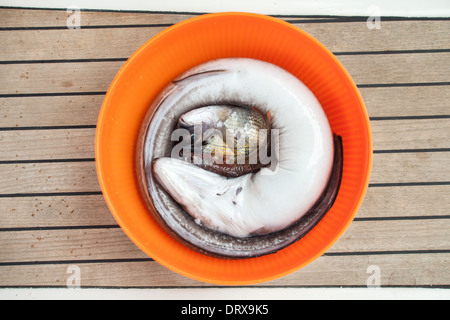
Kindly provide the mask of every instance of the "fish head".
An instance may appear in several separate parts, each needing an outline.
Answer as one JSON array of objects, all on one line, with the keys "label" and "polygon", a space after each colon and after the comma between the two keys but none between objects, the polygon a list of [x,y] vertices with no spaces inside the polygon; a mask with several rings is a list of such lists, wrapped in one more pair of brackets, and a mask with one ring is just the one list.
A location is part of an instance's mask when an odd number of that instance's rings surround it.
[{"label": "fish head", "polygon": [[190,131],[194,132],[194,127],[198,126],[202,127],[202,131],[214,127],[218,120],[218,115],[214,107],[203,107],[201,108],[194,109],[184,114],[179,118],[178,125],[181,128],[187,129]]},{"label": "fish head", "polygon": [[222,127],[224,122],[228,116],[229,110],[223,106],[208,106],[194,109],[182,115],[178,121],[178,128],[186,130],[190,133],[193,143],[204,142],[208,140],[215,133],[217,133],[217,129]]},{"label": "fish head", "polygon": [[187,213],[198,223],[220,232],[226,232],[226,230],[232,230],[234,236],[241,237],[248,236],[248,231],[241,227],[239,223],[235,224],[237,218],[242,220],[241,207],[244,202],[243,191],[250,177],[244,176],[234,179],[230,179],[209,171],[200,168],[190,163],[177,159],[164,157],[154,160],[153,165],[153,173],[156,180]]}]

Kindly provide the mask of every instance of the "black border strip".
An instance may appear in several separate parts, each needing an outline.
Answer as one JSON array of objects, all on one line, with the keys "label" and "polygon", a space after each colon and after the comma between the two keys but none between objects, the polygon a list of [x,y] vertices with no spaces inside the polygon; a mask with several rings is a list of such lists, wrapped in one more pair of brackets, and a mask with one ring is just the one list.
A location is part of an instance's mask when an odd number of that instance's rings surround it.
[{"label": "black border strip", "polygon": [[399,187],[420,186],[446,186],[450,185],[450,181],[437,181],[433,182],[412,182],[392,183],[371,183],[369,184],[369,188],[388,187]]},{"label": "black border strip", "polygon": [[151,262],[155,260],[148,258],[137,258],[135,259],[103,259],[81,260],[68,260],[46,261],[34,261],[12,262],[0,262],[0,267],[9,266],[16,266],[37,265],[49,265],[72,264],[83,264],[106,263],[118,263],[141,262]]},{"label": "black border strip", "polygon": [[0,61],[0,65],[22,64],[42,64],[49,63],[53,64],[62,63],[81,63],[102,62],[125,62],[129,59],[127,58],[102,58],[98,59],[70,59],[48,60],[16,60]]},{"label": "black border strip", "polygon": [[450,215],[443,215],[441,216],[396,216],[392,217],[388,216],[384,217],[357,217],[352,221],[359,222],[363,222],[384,221],[394,221],[415,220],[446,220],[450,219]]},{"label": "black border strip", "polygon": [[375,84],[357,84],[357,87],[361,89],[362,88],[376,88],[397,87],[415,87],[436,86],[449,86],[450,82],[426,82],[424,83],[395,83]]},{"label": "black border strip", "polygon": [[[82,26],[76,29],[86,29],[84,30],[93,29],[112,29],[135,28],[166,28],[171,26],[174,24],[135,24],[127,25],[94,25]],[[65,26],[43,26],[41,27],[0,27],[0,31],[35,31],[42,30],[40,31],[49,30],[73,30]]]},{"label": "black border strip", "polygon": [[84,162],[94,162],[96,158],[76,158],[74,159],[50,159],[30,160],[8,160],[0,161],[0,165],[17,164],[27,164],[48,163],[63,163]]},{"label": "black border strip", "polygon": [[[85,192],[59,192],[37,193],[22,193],[4,194],[0,194],[0,198],[5,198],[38,197],[66,196],[83,196],[98,195],[102,195],[102,191],[89,191]],[[450,181],[437,181],[435,182],[413,182],[391,183],[373,183],[369,184],[369,188],[392,187],[398,187],[421,186],[450,186]]]},{"label": "black border strip", "polygon": [[33,97],[51,97],[72,96],[83,96],[106,95],[106,91],[102,92],[67,92],[45,93],[28,93],[6,94],[0,94],[0,98],[12,98]]},{"label": "black border strip", "polygon": [[[280,285],[269,285],[225,286],[206,285],[190,286],[179,286],[173,285],[175,286],[81,286],[81,289],[131,289],[154,290],[181,290],[185,289],[189,290],[196,289],[202,290],[203,289],[274,289],[333,289],[337,288],[360,289],[362,288],[367,289],[367,285],[308,285],[300,286],[288,285],[284,286]],[[450,285],[440,284],[431,284],[425,285],[381,285],[380,289],[396,289],[394,288],[403,289],[407,288],[418,289],[450,289]],[[54,285],[56,286],[44,285],[40,286],[22,285],[17,286],[0,286],[0,289],[67,289],[67,286],[59,285],[61,286]],[[263,299],[258,301],[264,301]],[[209,300],[202,300],[205,301]]]},{"label": "black border strip", "polygon": [[63,230],[77,230],[98,229],[118,229],[121,227],[118,225],[90,225],[88,226],[61,226],[39,227],[32,227],[0,228],[0,232],[15,232],[36,231],[42,231]]},{"label": "black border strip", "polygon": [[89,196],[98,195],[102,195],[104,194],[100,191],[89,191],[85,192],[58,192],[36,193],[22,193],[4,194],[0,194],[0,198],[16,198],[43,197],[66,196],[64,197],[73,196]]},{"label": "black border strip", "polygon": [[[312,23],[365,23],[372,17],[368,16],[307,16],[300,16],[297,18],[314,18],[311,20],[295,20],[295,16],[293,20],[288,20],[289,16],[272,16],[275,17],[284,18],[286,22],[293,24]],[[381,24],[384,21],[390,22],[413,21],[446,21],[450,20],[450,17],[412,17],[390,16],[381,16],[380,18]]]},{"label": "black border strip", "polygon": [[[173,11],[153,11],[147,10],[149,11],[139,10],[125,10],[103,9],[85,9],[87,8],[82,9],[80,8],[81,12],[85,11],[86,12],[100,12],[123,13],[132,13],[155,14],[166,14],[189,15],[195,16],[199,15],[206,14],[206,12],[185,12],[179,11],[181,12]],[[68,9],[70,10],[70,8],[54,8],[36,7],[31,7],[9,6],[0,6],[0,9],[7,9],[28,10],[57,11],[62,11],[67,12]]]},{"label": "black border strip", "polygon": [[421,153],[440,152],[450,152],[450,148],[430,148],[426,149],[402,149],[382,150],[374,150],[373,153],[376,154],[388,154],[407,153]]},{"label": "black border strip", "polygon": [[450,253],[450,249],[446,250],[433,250],[429,249],[431,250],[405,250],[383,251],[375,251],[353,252],[328,252],[323,255],[326,256],[356,256],[377,255],[392,255],[415,254],[446,254]]},{"label": "black border strip", "polygon": [[396,120],[421,120],[440,119],[450,119],[450,115],[422,115],[420,116],[395,116],[375,117],[370,117],[371,122],[372,121],[377,121]]},{"label": "black border strip", "polygon": [[337,56],[352,55],[382,55],[403,54],[419,54],[440,53],[446,53],[450,52],[450,49],[416,49],[412,50],[395,50],[373,51],[359,51],[351,52],[353,51],[339,52],[333,52],[333,54]]},{"label": "black border strip", "polygon": [[95,129],[97,125],[72,125],[70,126],[42,126],[22,127],[0,127],[0,131],[21,131],[40,130],[62,130],[83,129]]}]

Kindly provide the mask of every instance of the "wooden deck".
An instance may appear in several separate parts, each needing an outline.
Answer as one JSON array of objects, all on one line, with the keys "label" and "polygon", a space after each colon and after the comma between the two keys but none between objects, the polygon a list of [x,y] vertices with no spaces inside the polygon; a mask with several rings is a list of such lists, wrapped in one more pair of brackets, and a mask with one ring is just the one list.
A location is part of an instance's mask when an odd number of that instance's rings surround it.
[{"label": "wooden deck", "polygon": [[[167,27],[193,16],[189,14],[81,12],[81,29],[67,29],[68,12],[59,10],[3,9],[0,15],[0,288],[41,287],[66,287],[71,265],[81,269],[81,287],[86,288],[186,288],[211,286],[178,275],[161,266],[143,253],[129,240],[114,220],[103,199],[96,176],[94,148],[96,122],[103,98],[115,74],[131,54],[150,38]],[[349,71],[360,88],[371,118],[374,140],[374,167],[367,196],[355,220],[341,239],[323,256],[305,268],[284,278],[260,285],[266,287],[366,287],[373,265],[379,268],[382,287],[450,287],[450,19],[382,18],[381,29],[369,30],[365,18],[323,17],[281,17],[313,35],[335,53]]]}]

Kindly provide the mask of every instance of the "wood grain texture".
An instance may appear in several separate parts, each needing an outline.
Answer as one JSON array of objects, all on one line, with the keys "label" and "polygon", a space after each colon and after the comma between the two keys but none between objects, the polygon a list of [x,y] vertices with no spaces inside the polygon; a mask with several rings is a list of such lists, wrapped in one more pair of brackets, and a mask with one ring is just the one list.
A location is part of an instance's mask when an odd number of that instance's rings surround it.
[{"label": "wood grain texture", "polygon": [[375,154],[372,174],[371,179],[371,183],[399,183],[422,182],[435,182],[450,181],[450,171],[445,168],[450,159],[450,152],[417,152],[415,153],[381,154]]},{"label": "wood grain texture", "polygon": [[[148,40],[167,26],[160,26],[160,22],[167,24],[168,17],[157,15],[152,16],[157,18],[154,22],[138,15],[136,22],[130,17],[121,21],[119,25],[128,27],[109,28],[117,18],[111,17],[93,22],[97,28],[83,28],[83,18],[81,29],[71,29],[64,28],[66,20],[49,25],[56,18],[50,19],[47,25],[63,27],[63,29],[49,30],[0,30],[0,41],[6,45],[0,53],[0,60],[10,61],[19,60],[87,59],[127,58]],[[354,52],[449,49],[448,45],[450,41],[448,22],[442,21],[433,22],[427,21],[390,21],[384,23],[383,28],[379,30],[369,30],[365,22],[335,23],[298,23],[294,24],[319,40],[333,52],[339,53]],[[417,37],[417,32],[427,33],[427,37]],[[172,21],[178,21],[188,17],[182,16]],[[402,41],[398,41],[398,34],[402,34]]]},{"label": "wood grain texture", "polygon": [[111,226],[117,224],[109,210],[102,195],[72,195],[23,197],[15,198],[0,198],[0,212],[2,212],[0,222],[0,229],[55,228],[85,227],[98,226]]},{"label": "wood grain texture", "polygon": [[50,97],[22,97],[6,98],[0,99],[0,127],[14,127],[53,126],[67,126],[96,125],[98,116],[104,97],[104,95],[97,95],[93,96],[74,96],[60,97],[56,96]]},{"label": "wood grain texture", "polygon": [[362,206],[357,214],[357,218],[387,218],[410,217],[432,217],[441,216],[448,217],[450,204],[450,185],[436,186],[407,186],[397,187],[369,188]]},{"label": "wood grain texture", "polygon": [[393,150],[416,149],[427,149],[450,148],[450,118],[448,119],[433,119],[409,120],[372,121],[371,124],[374,140],[374,150]]},{"label": "wood grain texture", "polygon": [[410,87],[360,88],[360,92],[363,98],[369,113],[370,117],[417,117],[424,116],[449,115],[450,111],[448,102],[450,98],[450,86],[412,86]]},{"label": "wood grain texture", "polygon": [[[66,287],[69,267],[75,265],[80,268],[82,287],[129,287],[170,288],[210,287],[210,285],[183,277],[163,267],[139,250],[118,226],[103,198],[97,178],[94,159],[95,127],[104,95],[116,73],[130,55],[146,41],[168,26],[194,16],[189,14],[102,12],[81,12],[81,29],[67,30],[68,11],[62,10],[34,10],[0,9],[0,155],[0,287]],[[450,160],[450,68],[450,21],[427,21],[413,20],[383,21],[380,30],[369,30],[365,22],[337,17],[332,18],[284,17],[288,21],[310,33],[335,53],[359,86],[370,116],[374,140],[374,162],[369,189],[355,220],[335,245],[323,256],[304,268],[286,277],[260,285],[266,287],[366,287],[370,266],[379,266],[382,286],[419,287],[450,287],[448,265],[450,258],[450,196],[450,172],[447,167]]]},{"label": "wood grain texture", "polygon": [[[436,287],[445,286],[450,283],[450,276],[447,271],[450,260],[450,253],[442,254],[403,254],[381,255],[347,256],[323,256],[301,270],[283,278],[254,287],[357,287],[366,287],[369,276],[368,270],[370,266],[379,266],[381,273],[381,287],[393,286],[408,287]],[[73,262],[51,264],[3,266],[0,269],[0,282],[6,286],[19,286],[28,287],[33,286],[66,287],[68,278],[72,273],[68,273],[69,267],[75,265],[81,269],[81,287],[115,287],[122,288],[145,287],[153,288],[166,287],[181,290],[185,287],[212,287],[210,285],[181,276],[152,261],[120,262],[98,262],[92,261],[91,263]],[[399,268],[399,266],[409,266],[406,268]]]},{"label": "wood grain texture", "polygon": [[2,145],[2,152],[0,155],[0,161],[5,160],[40,160],[44,159],[48,160],[55,159],[75,159],[94,158],[95,134],[95,129],[59,129],[55,130],[34,130],[6,131],[0,132],[0,142]]},{"label": "wood grain texture", "polygon": [[[174,24],[196,15],[194,14],[187,14],[147,13],[141,12],[133,13],[109,12],[81,11],[82,15],[80,21],[82,27],[97,26],[115,26],[137,24]],[[29,10],[7,9],[2,9],[1,13],[2,19],[0,22],[0,27],[5,28],[38,27],[67,27],[67,20],[73,15],[74,11],[69,10]]]},{"label": "wood grain texture", "polygon": [[91,192],[100,191],[100,187],[98,181],[94,162],[67,162],[65,163],[34,163],[6,164],[0,165],[0,178],[2,182],[0,186],[0,194],[27,194],[85,192]]},{"label": "wood grain texture", "polygon": [[[0,72],[2,76],[0,80],[0,95],[16,94],[86,92],[102,92],[107,90],[115,75],[125,62],[119,61],[104,61],[98,62],[47,63],[43,64],[6,64],[0,65]],[[340,60],[350,73],[356,83],[360,85],[369,84],[383,84],[429,82],[450,82],[450,67],[448,63],[450,57],[450,53],[429,53],[427,54],[374,55],[338,56]]]}]

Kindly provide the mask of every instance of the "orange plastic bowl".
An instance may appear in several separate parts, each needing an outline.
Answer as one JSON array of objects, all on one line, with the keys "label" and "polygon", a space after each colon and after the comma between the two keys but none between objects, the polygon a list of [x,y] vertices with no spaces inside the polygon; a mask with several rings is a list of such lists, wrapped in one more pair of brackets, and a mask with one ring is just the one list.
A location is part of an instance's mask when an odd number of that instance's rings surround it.
[{"label": "orange plastic bowl", "polygon": [[[157,262],[182,275],[205,282],[226,285],[241,285],[258,283],[276,279],[300,269],[319,257],[334,244],[347,228],[354,218],[367,190],[372,162],[372,138],[368,116],[362,99],[351,77],[333,54],[314,38],[298,28],[278,19],[260,15],[244,13],[221,13],[199,16],[170,27],[150,40],[135,53],[117,74],[105,98],[98,121],[96,140],[96,164],[101,188],[111,211],[122,228],[132,241]],[[154,219],[140,191],[136,168],[136,146],[142,122],[152,102],[163,88],[184,71],[198,64],[214,59],[227,57],[246,57],[263,60],[279,66],[295,75],[311,89],[321,103],[329,119],[333,132],[343,137],[344,161],[342,184],[335,204],[317,226],[299,241],[276,253],[256,258],[232,260],[211,257],[189,249],[170,236]]]}]

